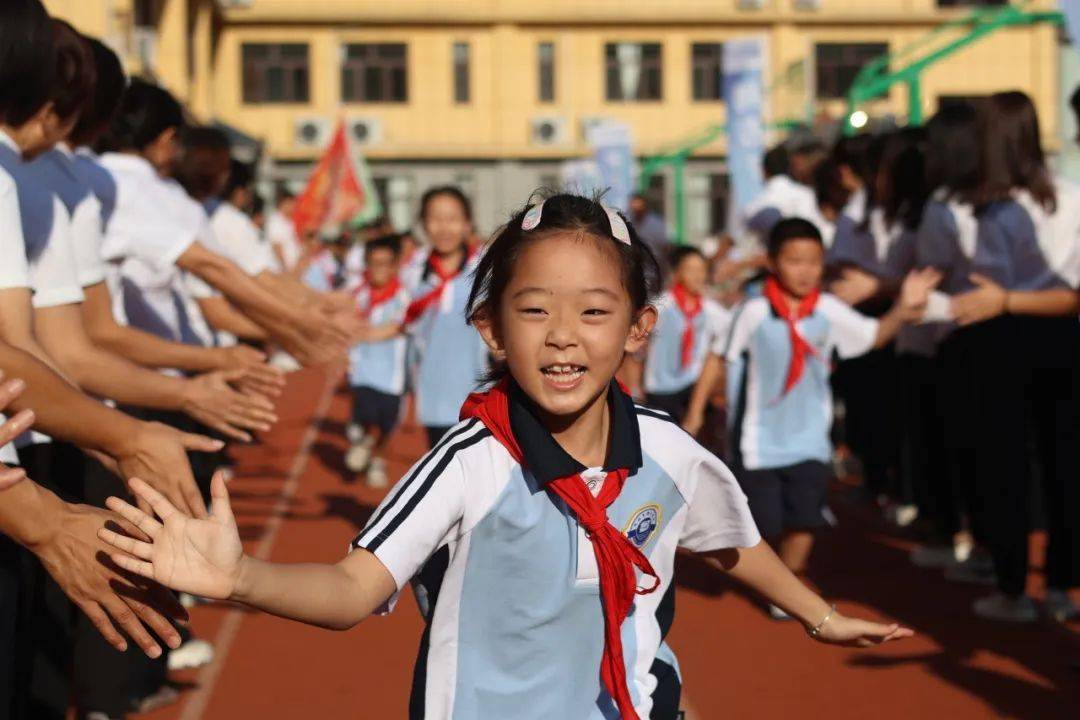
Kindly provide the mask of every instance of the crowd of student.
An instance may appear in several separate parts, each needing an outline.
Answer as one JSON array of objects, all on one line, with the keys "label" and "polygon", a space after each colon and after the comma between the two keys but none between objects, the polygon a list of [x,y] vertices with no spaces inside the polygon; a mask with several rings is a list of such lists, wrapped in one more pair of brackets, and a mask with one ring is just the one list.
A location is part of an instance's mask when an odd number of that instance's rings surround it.
[{"label": "crowd of student", "polygon": [[[424,563],[421,540],[395,503],[432,457],[438,477],[453,454],[491,436],[493,396],[469,399],[483,379],[508,388],[511,425],[537,400],[522,377],[507,381],[504,344],[489,309],[532,246],[531,233],[562,243],[567,233],[613,240],[636,317],[619,372],[632,418],[648,424],[671,418],[734,470],[702,457],[694,442],[658,478],[693,459],[710,477],[688,516],[679,544],[705,553],[725,548],[715,527],[729,522],[736,547],[751,547],[759,530],[794,575],[805,572],[816,530],[830,519],[826,492],[838,461],[834,439],[859,459],[864,488],[898,525],[917,525],[926,536],[911,561],[945,569],[947,578],[999,585],[973,609],[986,618],[1031,621],[1038,610],[1025,591],[1028,534],[1034,518],[1048,529],[1046,611],[1060,621],[1078,614],[1067,595],[1080,571],[1080,321],[1080,190],[1047,169],[1033,105],[1021,92],[995,94],[980,108],[961,105],[944,109],[925,126],[841,139],[829,150],[813,143],[777,146],[765,156],[766,188],[740,219],[734,240],[710,258],[693,246],[668,247],[638,197],[631,217],[651,219],[648,236],[601,203],[566,195],[535,199],[487,245],[477,236],[467,195],[451,185],[431,188],[421,198],[417,233],[395,233],[383,222],[298,239],[291,220],[294,199],[283,191],[265,222],[250,168],[232,159],[228,137],[215,128],[192,125],[177,100],[155,83],[126,78],[113,51],[46,14],[38,0],[9,0],[0,29],[0,366],[0,408],[11,413],[0,434],[0,709],[14,718],[61,718],[73,703],[79,718],[109,720],[172,701],[168,670],[209,663],[214,648],[173,625],[191,598],[136,578],[150,572],[132,560],[103,561],[105,525],[142,540],[154,539],[134,509],[106,498],[138,496],[142,510],[169,506],[196,520],[207,518],[213,477],[230,466],[225,441],[247,442],[272,425],[286,370],[346,356],[354,401],[345,466],[375,488],[390,485],[384,451],[409,393],[432,450],[387,498],[355,545],[366,550],[401,582]],[[832,611],[819,619],[820,598],[751,575],[778,620],[795,607],[815,638],[831,620],[845,643],[872,631]],[[534,472],[579,475],[596,496],[606,481],[554,445],[535,418],[537,438],[521,448],[497,438]],[[613,416],[611,453],[635,463],[631,443],[684,443],[659,426],[620,440]],[[636,548],[645,547],[663,520],[660,500],[622,529]],[[566,361],[540,369],[551,386],[572,391],[592,369]],[[253,603],[301,620],[312,616],[282,599]],[[516,311],[527,324],[553,314],[536,303]],[[604,686],[623,711],[630,700],[605,675]],[[481,482],[469,503],[494,503]],[[881,626],[874,641],[903,636]],[[649,294],[662,280],[666,289],[654,304]],[[562,503],[589,502],[557,490]]]}]

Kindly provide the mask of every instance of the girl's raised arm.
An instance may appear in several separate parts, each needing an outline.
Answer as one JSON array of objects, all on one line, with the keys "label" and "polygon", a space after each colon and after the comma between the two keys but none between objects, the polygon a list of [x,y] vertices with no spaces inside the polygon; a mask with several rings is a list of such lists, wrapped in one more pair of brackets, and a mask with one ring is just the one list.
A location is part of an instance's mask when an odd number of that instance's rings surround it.
[{"label": "girl's raised arm", "polygon": [[800,620],[813,638],[827,643],[859,647],[866,647],[911,636],[913,632],[896,624],[881,624],[842,615],[803,583],[783,564],[766,542],[762,541],[753,547],[715,551],[705,554],[708,561],[721,568],[762,595],[766,599]]},{"label": "girl's raised arm", "polygon": [[119,550],[111,557],[118,566],[174,589],[213,599],[234,600],[275,615],[331,629],[347,629],[366,617],[390,598],[396,587],[392,576],[375,556],[359,549],[336,564],[280,564],[257,560],[244,554],[222,474],[216,474],[211,485],[213,501],[209,519],[193,519],[178,511],[166,498],[141,480],[132,479],[131,489],[151,506],[160,521],[118,498],[109,498],[106,505],[133,523],[151,539],[146,543],[102,527],[98,536]]}]

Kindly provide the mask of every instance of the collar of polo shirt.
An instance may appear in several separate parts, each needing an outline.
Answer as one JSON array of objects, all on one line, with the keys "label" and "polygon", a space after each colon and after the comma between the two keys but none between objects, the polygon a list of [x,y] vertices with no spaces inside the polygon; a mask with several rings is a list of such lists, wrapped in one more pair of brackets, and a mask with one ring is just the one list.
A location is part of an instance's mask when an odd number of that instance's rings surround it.
[{"label": "collar of polo shirt", "polygon": [[[509,384],[509,416],[511,428],[525,459],[525,465],[542,487],[558,478],[580,473],[587,468],[567,453],[541,423],[534,404],[512,379]],[[627,467],[633,476],[643,464],[637,415],[632,400],[613,379],[609,388],[608,401],[611,412],[611,444],[604,470],[609,471]]]}]

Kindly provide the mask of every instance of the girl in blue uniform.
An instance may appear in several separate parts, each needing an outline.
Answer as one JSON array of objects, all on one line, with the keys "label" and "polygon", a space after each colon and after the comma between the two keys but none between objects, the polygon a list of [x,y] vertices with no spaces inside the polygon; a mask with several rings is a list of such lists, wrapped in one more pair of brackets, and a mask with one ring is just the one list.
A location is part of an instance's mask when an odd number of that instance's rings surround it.
[{"label": "girl in blue uniform", "polygon": [[124,551],[113,556],[123,568],[208,597],[235,599],[277,615],[344,630],[389,603],[411,578],[429,627],[422,640],[409,716],[429,720],[493,718],[524,720],[547,718],[676,718],[679,713],[678,665],[663,639],[670,622],[659,607],[672,589],[676,546],[698,552],[801,620],[812,638],[862,647],[908,636],[910,630],[846,617],[796,579],[761,541],[744,499],[729,469],[662,414],[636,405],[614,379],[626,353],[640,350],[657,317],[651,302],[657,268],[649,250],[620,214],[584,197],[559,194],[515,214],[482,259],[467,307],[472,320],[499,363],[489,390],[471,396],[460,411],[463,419],[394,488],[353,544],[353,552],[336,564],[274,564],[244,556],[224,481],[217,479],[211,520],[194,520],[177,512],[164,498],[137,480],[131,484],[155,509],[162,523],[117,498],[109,503],[150,537],[147,543],[102,529],[101,537]]},{"label": "girl in blue uniform", "polygon": [[415,354],[414,381],[417,419],[426,429],[430,445],[434,446],[450,427],[456,423],[461,404],[475,388],[486,367],[487,354],[479,333],[464,320],[464,311],[471,282],[471,275],[478,259],[478,249],[468,244],[472,229],[471,203],[457,187],[445,186],[429,189],[421,199],[420,219],[430,247],[404,275],[403,280],[412,300],[406,313],[405,324],[412,336]]}]

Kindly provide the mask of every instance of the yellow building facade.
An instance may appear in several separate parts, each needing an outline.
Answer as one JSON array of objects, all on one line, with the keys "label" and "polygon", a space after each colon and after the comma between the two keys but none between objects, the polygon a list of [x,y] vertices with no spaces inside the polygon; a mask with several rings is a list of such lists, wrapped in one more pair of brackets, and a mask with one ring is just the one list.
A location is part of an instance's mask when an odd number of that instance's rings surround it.
[{"label": "yellow building facade", "polygon": [[[616,118],[629,124],[639,155],[652,154],[724,121],[724,104],[717,96],[719,48],[726,39],[753,34],[767,39],[769,114],[772,120],[838,118],[844,110],[842,95],[859,65],[872,56],[906,47],[947,20],[963,16],[973,3],[953,0],[409,0],[46,0],[47,8],[88,33],[102,37],[122,54],[130,71],[151,74],[186,102],[198,119],[222,121],[264,142],[277,176],[301,179],[339,117],[345,120],[368,160],[397,224],[405,224],[416,196],[431,182],[459,182],[475,196],[481,226],[490,227],[538,185],[557,181],[559,162],[588,154],[584,129],[593,118]],[[1050,146],[1057,134],[1057,30],[1050,25],[1037,25],[998,32],[926,70],[922,83],[924,113],[930,116],[941,100],[1020,88],[1035,98]],[[687,172],[692,233],[715,230],[722,205],[725,141],[721,137],[697,150]],[[896,84],[887,96],[865,107],[874,118],[892,114],[902,123],[908,108],[907,88]],[[1052,9],[1053,0],[1040,0],[1028,6]]]}]

